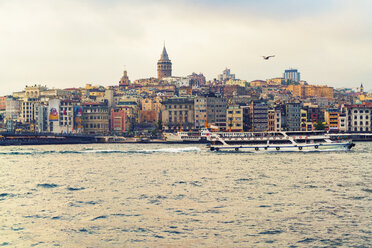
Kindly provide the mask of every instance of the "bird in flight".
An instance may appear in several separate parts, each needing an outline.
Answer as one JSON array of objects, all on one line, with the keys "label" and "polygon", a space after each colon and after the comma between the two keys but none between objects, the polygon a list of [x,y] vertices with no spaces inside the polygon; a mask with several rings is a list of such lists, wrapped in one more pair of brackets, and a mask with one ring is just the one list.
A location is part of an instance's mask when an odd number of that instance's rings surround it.
[{"label": "bird in flight", "polygon": [[275,55],[270,55],[272,56],[262,56],[264,60],[267,60],[271,57],[275,57]]}]

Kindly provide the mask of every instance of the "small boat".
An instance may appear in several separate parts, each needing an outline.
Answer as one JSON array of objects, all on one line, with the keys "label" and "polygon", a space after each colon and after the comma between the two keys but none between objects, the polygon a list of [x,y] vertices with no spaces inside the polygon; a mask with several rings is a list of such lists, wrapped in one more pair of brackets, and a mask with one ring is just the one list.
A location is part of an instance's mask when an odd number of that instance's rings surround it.
[{"label": "small boat", "polygon": [[163,133],[164,140],[168,143],[197,143],[202,141],[201,136],[199,132],[190,132],[178,131],[180,132],[172,133]]},{"label": "small boat", "polygon": [[248,152],[290,152],[321,151],[344,150],[349,150],[356,145],[350,140],[342,140],[332,141],[326,133],[320,131],[306,132],[286,132],[212,132],[208,134],[207,139],[209,143],[207,146],[211,151],[233,151],[237,152],[241,151]]}]

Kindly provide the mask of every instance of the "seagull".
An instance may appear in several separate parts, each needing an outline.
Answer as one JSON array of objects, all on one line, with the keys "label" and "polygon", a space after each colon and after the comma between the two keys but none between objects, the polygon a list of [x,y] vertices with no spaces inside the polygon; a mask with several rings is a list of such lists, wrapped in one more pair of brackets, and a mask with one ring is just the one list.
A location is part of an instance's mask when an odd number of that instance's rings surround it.
[{"label": "seagull", "polygon": [[263,59],[267,60],[271,57],[275,57],[275,55],[270,55],[272,56],[263,56],[262,55]]}]

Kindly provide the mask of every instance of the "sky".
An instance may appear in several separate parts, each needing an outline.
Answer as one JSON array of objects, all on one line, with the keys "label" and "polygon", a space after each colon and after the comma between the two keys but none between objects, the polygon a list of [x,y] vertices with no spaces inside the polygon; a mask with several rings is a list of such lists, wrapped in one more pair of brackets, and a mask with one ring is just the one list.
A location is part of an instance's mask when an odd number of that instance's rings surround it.
[{"label": "sky", "polygon": [[[372,0],[233,0],[229,1],[215,0],[160,0],[156,1],[142,0],[133,1],[105,0],[0,0],[0,96],[23,90],[26,85],[42,84],[52,88],[82,87],[87,83],[106,86],[117,84],[126,68],[130,80],[157,76],[156,63],[160,56],[164,41],[169,57],[173,62],[173,76],[186,76],[194,72],[204,74],[208,80],[215,78],[226,68],[230,68],[237,78],[248,81],[281,77],[285,69],[296,68],[301,74],[301,79],[311,84],[353,88],[358,88],[362,82],[365,89],[372,91],[372,19],[369,15],[372,10]],[[262,55],[277,55],[267,61],[262,59]]]}]

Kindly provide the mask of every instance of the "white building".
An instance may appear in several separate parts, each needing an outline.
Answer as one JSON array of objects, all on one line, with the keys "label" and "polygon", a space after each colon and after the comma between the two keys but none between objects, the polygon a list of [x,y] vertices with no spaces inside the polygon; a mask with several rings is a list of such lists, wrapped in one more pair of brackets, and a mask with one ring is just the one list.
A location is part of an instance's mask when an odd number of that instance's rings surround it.
[{"label": "white building", "polygon": [[223,73],[218,75],[218,80],[221,81],[226,81],[232,79],[230,80],[235,80],[235,74],[231,74],[230,69],[226,68],[223,72]]},{"label": "white building", "polygon": [[299,82],[300,80],[300,74],[297,69],[288,69],[284,72],[283,76],[285,80],[286,81],[290,80],[295,82]]},{"label": "white building", "polygon": [[361,105],[359,104],[357,105],[352,105],[348,107],[348,112],[349,116],[348,121],[348,126],[349,131],[356,131],[358,132],[371,131],[371,116],[372,106]]}]

